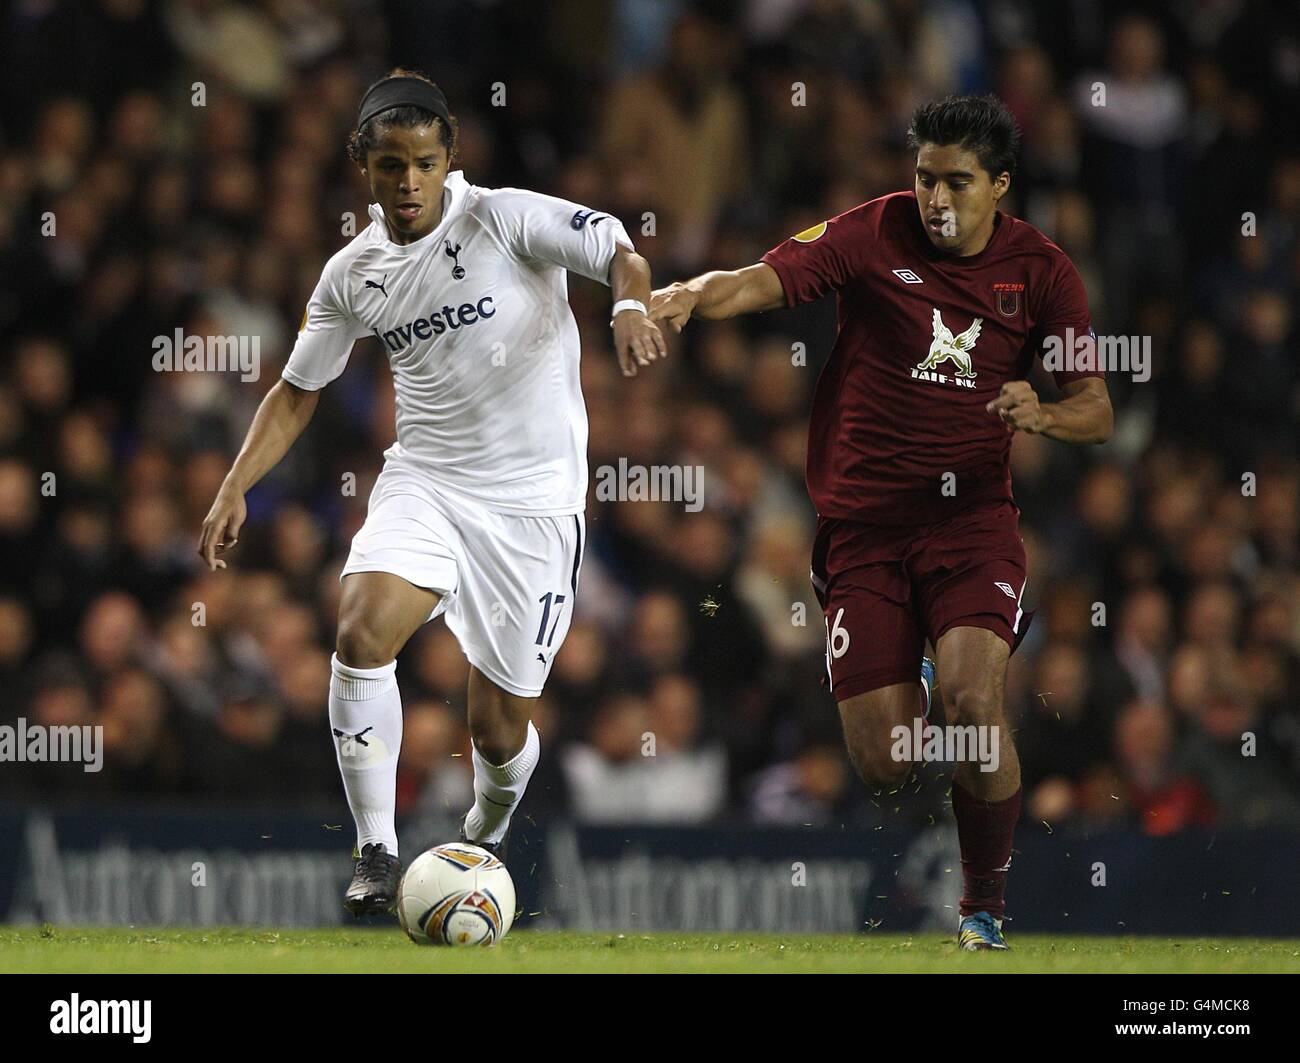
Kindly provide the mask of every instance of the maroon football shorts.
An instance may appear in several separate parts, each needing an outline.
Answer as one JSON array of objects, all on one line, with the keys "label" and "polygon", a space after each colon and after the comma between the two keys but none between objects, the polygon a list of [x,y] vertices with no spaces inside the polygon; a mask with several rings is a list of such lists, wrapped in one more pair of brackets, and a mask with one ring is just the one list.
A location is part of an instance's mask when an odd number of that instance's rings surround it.
[{"label": "maroon football shorts", "polygon": [[926,638],[935,644],[946,631],[959,625],[988,629],[1006,641],[1014,652],[1033,617],[1020,608],[1026,580],[1026,556],[1018,528],[1019,508],[1007,500],[982,504],[930,525],[896,527],[866,524],[839,518],[820,518],[813,552],[812,580],[825,615],[827,635],[827,683],[838,702],[883,686],[918,681]]}]

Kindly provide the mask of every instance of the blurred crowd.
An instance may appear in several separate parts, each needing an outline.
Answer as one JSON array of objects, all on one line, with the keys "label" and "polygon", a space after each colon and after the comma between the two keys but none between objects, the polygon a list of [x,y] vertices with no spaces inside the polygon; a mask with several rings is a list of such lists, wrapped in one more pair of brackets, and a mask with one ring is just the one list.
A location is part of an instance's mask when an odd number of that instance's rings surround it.
[{"label": "blurred crowd", "polygon": [[[1151,379],[1110,376],[1118,430],[1105,448],[1075,448],[1020,434],[1012,458],[1037,617],[1007,677],[1032,821],[1128,825],[1154,835],[1200,826],[1300,821],[1300,491],[1296,298],[1300,280],[1300,30],[1291,5],[1239,0],[1187,4],[1035,3],[1023,0],[758,0],[706,3],[564,0],[543,4],[398,0],[14,0],[0,24],[0,723],[102,724],[106,766],[0,764],[0,797],[343,806],[326,711],[341,567],[394,428],[391,374],[376,340],[362,340],[289,457],[248,495],[249,519],[228,569],[209,574],[196,557],[198,529],[262,396],[275,382],[324,261],[366,222],[367,185],[343,152],[361,91],[393,64],[420,69],[441,84],[460,123],[459,165],[474,184],[530,187],[619,214],[661,283],[710,267],[738,267],[805,226],[913,182],[904,133],[914,106],[945,92],[998,91],[1022,124],[1026,148],[1006,207],[1064,247],[1085,277],[1098,333],[1151,338]],[[822,675],[825,629],[807,577],[814,517],[802,485],[807,408],[836,327],[833,302],[727,323],[689,325],[666,362],[625,381],[610,350],[607,290],[573,279],[592,464],[702,465],[705,505],[589,501],[588,547],[573,626],[536,713],[545,751],[525,811],[613,822],[750,821],[795,824],[924,822],[946,803],[943,772],[923,770],[902,794],[871,794],[851,773]],[[399,777],[400,811],[463,810],[471,802],[463,656],[441,619],[423,628],[398,659],[406,722]],[[261,375],[154,371],[155,337],[185,334],[259,337]]]}]

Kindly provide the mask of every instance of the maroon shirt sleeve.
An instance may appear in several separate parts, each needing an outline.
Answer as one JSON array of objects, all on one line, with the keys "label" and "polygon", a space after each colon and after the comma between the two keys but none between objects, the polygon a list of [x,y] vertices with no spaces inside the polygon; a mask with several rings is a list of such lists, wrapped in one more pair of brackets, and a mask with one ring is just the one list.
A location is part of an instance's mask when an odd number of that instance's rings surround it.
[{"label": "maroon shirt sleeve", "polygon": [[818,299],[833,290],[839,290],[861,271],[864,257],[873,240],[867,212],[874,205],[866,204],[810,228],[786,240],[762,256],[762,261],[774,269],[782,282],[788,307]]},{"label": "maroon shirt sleeve", "polygon": [[[1055,338],[1067,352],[1073,346],[1075,360],[1072,367],[1053,369],[1053,375],[1058,386],[1089,377],[1104,377],[1104,373],[1098,366],[1096,355],[1096,337],[1093,331],[1085,287],[1078,271],[1066,255],[1062,252],[1052,279],[1047,300],[1040,314],[1040,356],[1050,338]],[[1083,352],[1085,338],[1091,346],[1087,353]],[[1081,361],[1092,368],[1080,368]]]}]

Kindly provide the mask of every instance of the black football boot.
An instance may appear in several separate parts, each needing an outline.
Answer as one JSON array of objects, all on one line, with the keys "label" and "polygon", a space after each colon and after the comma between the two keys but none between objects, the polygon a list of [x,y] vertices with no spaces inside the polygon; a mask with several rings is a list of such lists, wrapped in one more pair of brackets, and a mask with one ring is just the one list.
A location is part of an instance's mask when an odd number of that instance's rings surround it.
[{"label": "black football boot", "polygon": [[355,870],[352,881],[345,894],[344,907],[355,916],[390,912],[395,909],[398,891],[402,875],[402,867],[398,858],[388,853],[385,843],[367,843],[358,855],[354,847]]}]

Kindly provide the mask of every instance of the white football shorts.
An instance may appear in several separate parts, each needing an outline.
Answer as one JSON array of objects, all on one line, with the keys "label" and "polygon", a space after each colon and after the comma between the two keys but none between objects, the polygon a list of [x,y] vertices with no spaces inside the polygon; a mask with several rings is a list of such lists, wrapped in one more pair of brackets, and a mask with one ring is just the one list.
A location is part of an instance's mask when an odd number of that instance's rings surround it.
[{"label": "white football shorts", "polygon": [[383,571],[441,595],[428,620],[445,613],[447,623],[470,663],[501,688],[520,697],[538,697],[570,626],[585,536],[583,515],[531,516],[495,512],[474,500],[436,485],[428,474],[390,457],[377,480],[369,500],[367,518],[355,536],[341,578],[355,572]]}]

